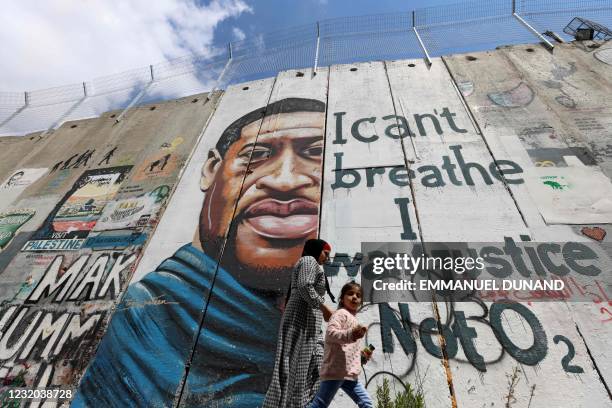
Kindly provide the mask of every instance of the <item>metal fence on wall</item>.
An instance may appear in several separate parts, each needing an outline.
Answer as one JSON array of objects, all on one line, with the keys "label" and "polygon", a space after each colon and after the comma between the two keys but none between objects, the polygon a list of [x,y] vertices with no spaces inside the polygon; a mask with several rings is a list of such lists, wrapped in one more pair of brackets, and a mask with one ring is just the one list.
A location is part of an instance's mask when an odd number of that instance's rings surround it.
[{"label": "metal fence on wall", "polygon": [[58,127],[65,121],[96,116],[108,110],[127,110],[135,105],[178,98],[250,80],[272,76],[283,70],[325,66],[363,61],[416,58],[427,58],[457,53],[491,49],[497,46],[523,43],[544,42],[547,47],[554,46],[551,39],[541,34],[550,30],[566,40],[571,40],[562,30],[575,17],[582,17],[610,26],[612,22],[612,0],[478,0],[458,4],[424,8],[409,12],[330,19],[230,43],[225,51],[211,58],[192,55],[75,84],[42,90],[23,92],[0,92],[0,135],[21,135],[37,131],[48,132]]}]

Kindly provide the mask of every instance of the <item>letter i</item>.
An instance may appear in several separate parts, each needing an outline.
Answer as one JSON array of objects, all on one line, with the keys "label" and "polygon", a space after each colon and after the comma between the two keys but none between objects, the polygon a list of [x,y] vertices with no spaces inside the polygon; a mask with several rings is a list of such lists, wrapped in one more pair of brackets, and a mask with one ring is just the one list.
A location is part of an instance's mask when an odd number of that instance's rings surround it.
[{"label": "letter i", "polygon": [[334,115],[336,119],[336,136],[334,142],[333,140],[333,144],[343,144],[347,143],[347,140],[342,138],[343,127],[342,118],[343,115],[346,115],[346,112],[335,112]]},{"label": "letter i", "polygon": [[408,198],[395,198],[394,202],[399,206],[401,219],[402,221],[403,231],[400,236],[402,240],[416,240],[417,236],[412,229],[411,221],[409,215],[408,205],[410,201]]}]

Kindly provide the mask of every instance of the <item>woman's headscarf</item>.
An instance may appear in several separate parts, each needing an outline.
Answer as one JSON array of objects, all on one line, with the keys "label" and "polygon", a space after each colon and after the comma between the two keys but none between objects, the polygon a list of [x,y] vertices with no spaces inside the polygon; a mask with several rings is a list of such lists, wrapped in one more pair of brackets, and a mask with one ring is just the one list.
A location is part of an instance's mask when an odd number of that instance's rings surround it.
[{"label": "woman's headscarf", "polygon": [[[312,256],[318,261],[320,255],[322,251],[326,250],[331,252],[331,248],[330,244],[323,240],[319,239],[311,239],[306,241],[303,249],[302,256]],[[336,303],[335,298],[331,292],[329,283],[326,275],[324,273],[325,281],[326,291],[333,303]]]},{"label": "woman's headscarf", "polygon": [[311,256],[318,260],[320,255],[323,250],[331,251],[331,247],[326,241],[319,239],[311,239],[306,241],[303,249],[302,256]]}]

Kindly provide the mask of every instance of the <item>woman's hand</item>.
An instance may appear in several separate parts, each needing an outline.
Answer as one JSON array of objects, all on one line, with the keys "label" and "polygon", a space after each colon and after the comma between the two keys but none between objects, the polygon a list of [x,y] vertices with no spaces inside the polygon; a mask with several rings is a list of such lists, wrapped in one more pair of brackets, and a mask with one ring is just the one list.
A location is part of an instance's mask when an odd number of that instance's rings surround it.
[{"label": "woman's hand", "polygon": [[332,314],[332,310],[326,305],[325,304],[321,304],[320,307],[321,313],[322,311],[324,321],[327,322],[328,322]]},{"label": "woman's hand", "polygon": [[363,338],[365,335],[367,331],[367,327],[361,325],[357,325],[352,331],[352,336],[353,340],[357,340]]}]

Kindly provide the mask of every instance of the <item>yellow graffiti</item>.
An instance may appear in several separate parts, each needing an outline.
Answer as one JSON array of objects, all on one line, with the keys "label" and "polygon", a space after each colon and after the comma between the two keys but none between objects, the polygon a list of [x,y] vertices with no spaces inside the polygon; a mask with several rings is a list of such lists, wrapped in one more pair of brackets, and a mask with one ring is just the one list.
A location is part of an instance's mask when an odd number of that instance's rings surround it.
[{"label": "yellow graffiti", "polygon": [[170,143],[166,142],[162,144],[161,149],[164,150],[171,152],[175,150],[178,146],[184,142],[184,139],[179,136],[174,139]]},{"label": "yellow graffiti", "polygon": [[552,161],[547,160],[544,160],[540,161],[536,161],[535,164],[536,167],[556,167],[556,164]]}]

